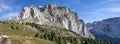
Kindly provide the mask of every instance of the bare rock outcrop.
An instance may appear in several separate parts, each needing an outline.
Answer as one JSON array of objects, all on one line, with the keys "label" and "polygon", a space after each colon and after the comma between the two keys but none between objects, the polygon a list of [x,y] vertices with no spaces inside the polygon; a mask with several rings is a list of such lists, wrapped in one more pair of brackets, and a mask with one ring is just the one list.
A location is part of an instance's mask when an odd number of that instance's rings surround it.
[{"label": "bare rock outcrop", "polygon": [[54,4],[48,4],[44,6],[45,7],[39,6],[38,8],[31,6],[33,7],[29,6],[31,7],[24,7],[20,15],[20,17],[19,15],[16,19],[23,22],[35,23],[43,25],[49,25],[56,26],[68,29],[69,30],[71,30],[81,35],[82,36],[88,37],[91,36],[90,32],[88,31],[86,26],[82,19],[79,19],[76,12],[71,11],[70,8],[68,8],[64,6],[58,6]]},{"label": "bare rock outcrop", "polygon": [[11,44],[10,40],[9,40],[8,36],[4,35],[2,36],[0,36],[0,44]]}]

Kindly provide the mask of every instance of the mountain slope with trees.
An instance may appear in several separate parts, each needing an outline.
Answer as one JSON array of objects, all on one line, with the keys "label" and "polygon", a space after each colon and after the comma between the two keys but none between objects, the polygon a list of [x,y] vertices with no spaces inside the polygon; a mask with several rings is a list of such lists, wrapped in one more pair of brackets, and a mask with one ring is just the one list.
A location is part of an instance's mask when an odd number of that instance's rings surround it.
[{"label": "mountain slope with trees", "polygon": [[4,20],[6,21],[2,21],[2,26],[1,26],[3,31],[3,35],[5,35],[9,36],[9,40],[10,39],[12,44],[29,44],[27,43],[36,44],[115,44],[113,42],[104,40],[93,39],[89,38],[85,38],[74,32],[66,29],[64,28],[57,27],[53,26],[41,25],[33,23],[18,23],[14,20]]}]

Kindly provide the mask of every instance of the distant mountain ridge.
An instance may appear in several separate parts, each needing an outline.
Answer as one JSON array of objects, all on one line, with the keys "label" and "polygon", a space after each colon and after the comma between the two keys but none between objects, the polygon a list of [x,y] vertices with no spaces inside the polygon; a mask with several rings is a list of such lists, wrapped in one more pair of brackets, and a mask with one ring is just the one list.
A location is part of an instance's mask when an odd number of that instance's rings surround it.
[{"label": "distant mountain ridge", "polygon": [[120,42],[120,17],[113,17],[115,18],[110,18],[102,20],[103,21],[98,21],[91,23],[87,23],[87,27],[89,28],[90,32],[92,32],[92,33],[95,37],[100,39],[111,40],[117,42],[117,44],[120,44],[119,40]]}]

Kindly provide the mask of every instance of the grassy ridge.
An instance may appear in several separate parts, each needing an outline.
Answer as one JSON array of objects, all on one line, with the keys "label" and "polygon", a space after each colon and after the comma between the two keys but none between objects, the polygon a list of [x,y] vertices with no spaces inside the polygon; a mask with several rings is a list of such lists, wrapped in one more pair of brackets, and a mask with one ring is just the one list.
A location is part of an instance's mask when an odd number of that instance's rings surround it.
[{"label": "grassy ridge", "polygon": [[54,44],[56,43],[51,41],[38,38],[28,37],[16,36],[10,36],[10,40],[12,41],[12,44]]},{"label": "grassy ridge", "polygon": [[11,39],[11,44],[54,44],[56,43],[51,41],[38,38],[33,37],[36,35],[37,31],[36,29],[31,27],[31,26],[20,23],[17,23],[13,20],[5,20],[5,22],[4,20],[0,26],[0,28],[2,28],[3,35],[5,35],[9,36],[10,41]]},{"label": "grassy ridge", "polygon": [[3,23],[0,25],[0,28],[1,26],[3,30],[2,30],[4,35],[5,35],[9,36],[10,40],[11,40],[12,44],[114,44],[114,43],[110,41],[102,40],[94,39],[81,37],[79,34],[77,34],[74,32],[66,29],[53,26],[43,25],[41,25],[33,23],[18,23],[14,20],[6,20],[1,22]]}]

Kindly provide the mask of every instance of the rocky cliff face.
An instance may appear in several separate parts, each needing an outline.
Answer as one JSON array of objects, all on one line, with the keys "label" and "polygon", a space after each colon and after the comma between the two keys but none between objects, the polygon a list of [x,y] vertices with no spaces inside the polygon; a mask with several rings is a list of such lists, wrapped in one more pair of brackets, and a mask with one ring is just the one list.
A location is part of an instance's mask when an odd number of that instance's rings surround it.
[{"label": "rocky cliff face", "polygon": [[37,23],[38,24],[45,25],[49,25],[56,26],[68,29],[69,30],[71,30],[81,35],[82,36],[89,37],[90,35],[90,33],[87,29],[85,24],[82,19],[79,19],[76,12],[71,11],[70,8],[69,8],[62,6],[57,6],[53,4],[49,4],[47,5],[43,6],[45,7],[40,6],[37,8],[33,6],[28,7],[24,7],[20,15],[20,17],[19,15],[16,19],[22,22]]},{"label": "rocky cliff face", "polygon": [[117,42],[119,44],[120,44],[119,40],[120,42],[120,17],[114,17],[116,18],[111,18],[100,21],[97,21],[92,23],[88,23],[87,26],[89,29],[96,37],[97,38],[111,40]]}]

